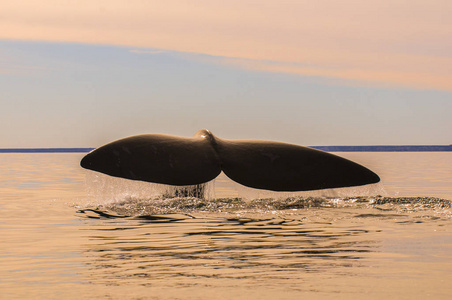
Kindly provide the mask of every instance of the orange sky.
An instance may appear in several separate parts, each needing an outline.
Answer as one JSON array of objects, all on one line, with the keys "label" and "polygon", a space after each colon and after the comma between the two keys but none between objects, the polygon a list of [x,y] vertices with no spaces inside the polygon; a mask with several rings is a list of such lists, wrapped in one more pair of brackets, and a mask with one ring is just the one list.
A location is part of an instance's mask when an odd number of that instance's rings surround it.
[{"label": "orange sky", "polygon": [[184,1],[178,0],[156,1],[81,0],[75,1],[47,0],[31,1],[2,1],[0,8],[0,39],[9,39],[121,45],[133,47],[153,48],[213,55],[214,62],[243,68],[274,72],[282,72],[352,80],[358,84],[446,90],[452,90],[452,17],[452,0],[429,1],[410,0],[376,1],[372,0],[356,1],[299,1],[238,1],[234,0],[224,1],[209,0],[201,1]]}]

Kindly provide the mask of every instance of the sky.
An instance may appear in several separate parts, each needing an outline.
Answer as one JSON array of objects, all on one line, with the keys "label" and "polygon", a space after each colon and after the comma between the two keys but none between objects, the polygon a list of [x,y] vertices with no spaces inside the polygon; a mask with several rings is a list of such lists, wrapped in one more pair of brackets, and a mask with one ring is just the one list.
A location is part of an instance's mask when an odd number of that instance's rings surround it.
[{"label": "sky", "polygon": [[33,147],[96,147],[122,137],[144,133],[162,133],[191,137],[198,129],[207,128],[221,138],[274,140],[311,146],[332,145],[418,145],[452,144],[452,1],[448,0],[345,0],[341,1],[209,0],[194,1],[170,0],[162,1],[120,0],[41,0],[17,1],[8,0],[0,2],[0,148]]}]

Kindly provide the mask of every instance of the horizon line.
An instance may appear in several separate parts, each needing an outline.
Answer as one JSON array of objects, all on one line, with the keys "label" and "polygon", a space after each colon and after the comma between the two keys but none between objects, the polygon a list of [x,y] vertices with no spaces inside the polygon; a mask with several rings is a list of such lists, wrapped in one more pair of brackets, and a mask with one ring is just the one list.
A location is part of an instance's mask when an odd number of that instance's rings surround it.
[{"label": "horizon line", "polygon": [[[448,145],[359,145],[325,146],[307,146],[307,147],[328,152],[448,152],[452,151],[452,144]],[[89,147],[40,147],[36,148],[0,148],[0,153],[87,153],[97,148]]]}]

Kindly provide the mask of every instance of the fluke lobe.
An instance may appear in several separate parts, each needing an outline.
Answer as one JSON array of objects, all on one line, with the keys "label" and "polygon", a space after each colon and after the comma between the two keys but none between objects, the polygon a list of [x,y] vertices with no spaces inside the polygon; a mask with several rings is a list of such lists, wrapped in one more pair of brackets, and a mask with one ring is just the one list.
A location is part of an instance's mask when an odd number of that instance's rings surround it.
[{"label": "fluke lobe", "polygon": [[378,175],[363,166],[338,156],[310,148],[281,142],[250,140],[231,140],[221,139],[213,135],[210,131],[203,129],[190,138],[158,134],[148,134],[129,137],[112,142],[94,150],[86,155],[81,161],[81,167],[117,177],[136,180],[179,186],[202,184],[216,178],[222,171],[231,179],[243,185],[254,188],[276,191],[301,191],[356,186],[380,182]]}]

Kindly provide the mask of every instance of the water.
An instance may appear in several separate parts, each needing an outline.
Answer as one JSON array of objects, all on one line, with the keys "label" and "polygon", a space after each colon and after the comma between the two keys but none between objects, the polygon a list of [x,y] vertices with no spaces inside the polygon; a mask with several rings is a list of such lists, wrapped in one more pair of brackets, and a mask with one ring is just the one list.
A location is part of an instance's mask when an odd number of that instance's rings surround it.
[{"label": "water", "polygon": [[275,194],[243,188],[222,177],[208,185],[209,199],[161,197],[167,187],[109,178],[82,169],[77,165],[83,154],[1,154],[0,193],[0,299],[298,299],[305,296],[311,299],[426,299],[450,299],[452,272],[452,207],[452,155],[448,153],[338,153],[369,167],[380,175],[383,184],[368,187],[296,194]]}]

